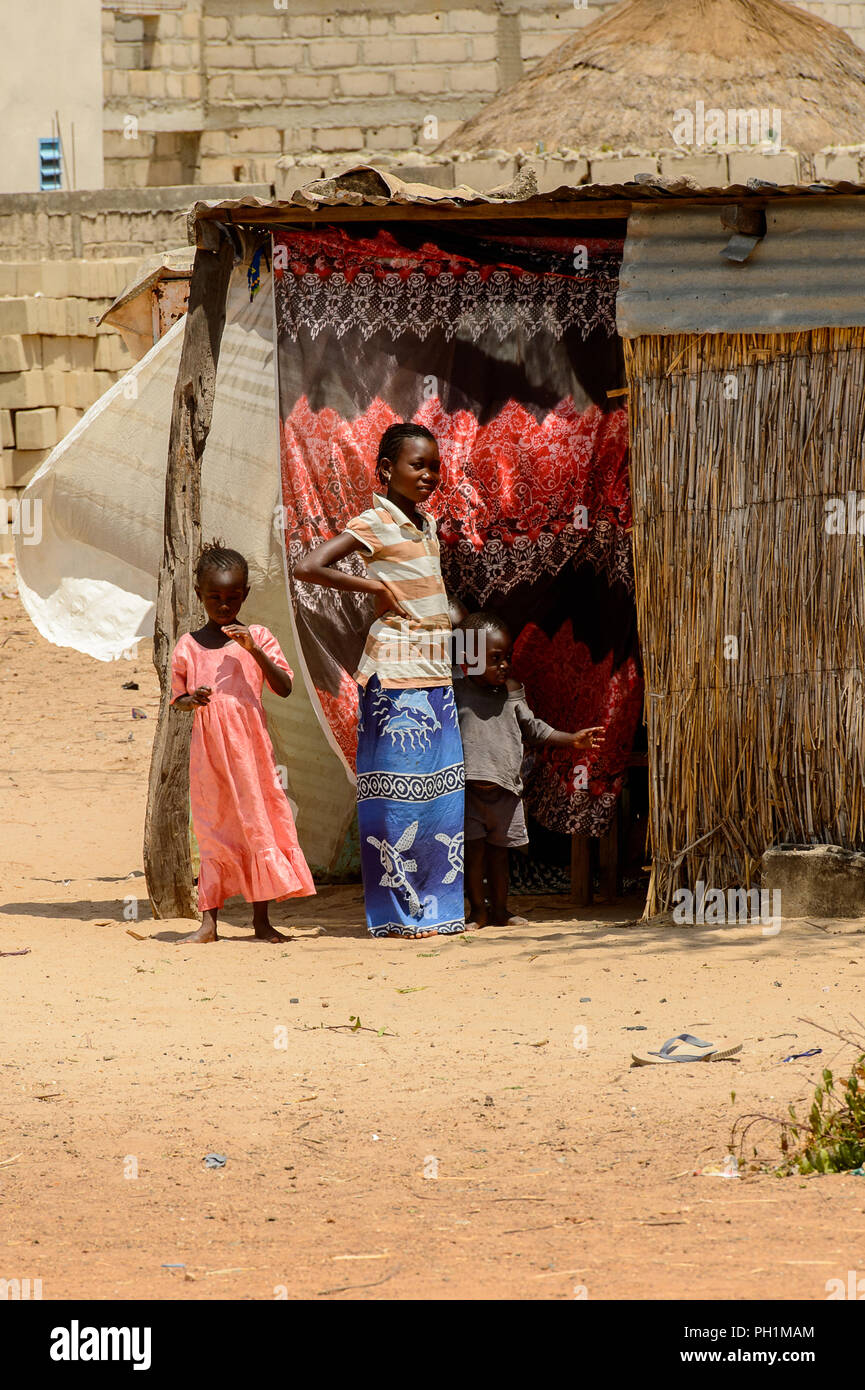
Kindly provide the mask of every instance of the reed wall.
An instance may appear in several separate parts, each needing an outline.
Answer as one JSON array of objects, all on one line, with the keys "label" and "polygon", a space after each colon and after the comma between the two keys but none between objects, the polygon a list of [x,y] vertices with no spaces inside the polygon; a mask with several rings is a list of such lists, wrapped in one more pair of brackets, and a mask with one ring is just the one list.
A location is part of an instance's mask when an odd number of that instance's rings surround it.
[{"label": "reed wall", "polygon": [[865,624],[865,330],[858,328],[784,334],[647,337],[624,343],[629,386],[634,552],[638,618],[646,682],[653,868],[646,913],[666,910],[678,886],[747,887],[759,879],[760,856],[772,843],[818,841],[860,848],[865,844],[865,720],[863,716]]}]

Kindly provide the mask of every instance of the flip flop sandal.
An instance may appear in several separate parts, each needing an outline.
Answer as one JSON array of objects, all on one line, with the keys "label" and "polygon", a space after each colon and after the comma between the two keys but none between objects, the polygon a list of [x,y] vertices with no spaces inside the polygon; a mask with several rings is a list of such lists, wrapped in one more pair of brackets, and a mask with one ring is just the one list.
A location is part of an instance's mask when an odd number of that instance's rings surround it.
[{"label": "flip flop sandal", "polygon": [[[742,1043],[721,1049],[712,1043],[703,1041],[693,1035],[683,1033],[667,1040],[658,1052],[650,1051],[642,1054],[632,1053],[632,1065],[638,1066],[671,1063],[682,1063],[718,1061],[732,1057],[742,1050]],[[698,1053],[682,1052],[677,1050],[681,1042],[704,1050]]]},{"label": "flip flop sandal", "polygon": [[822,1053],[822,1048],[817,1047],[797,1054],[790,1054],[781,1060],[785,1063],[805,1058],[810,1058]]},{"label": "flip flop sandal", "polygon": [[706,1055],[703,1060],[711,1062],[716,1062],[731,1059],[743,1050],[743,1044],[739,1043],[725,1048],[718,1049]]}]

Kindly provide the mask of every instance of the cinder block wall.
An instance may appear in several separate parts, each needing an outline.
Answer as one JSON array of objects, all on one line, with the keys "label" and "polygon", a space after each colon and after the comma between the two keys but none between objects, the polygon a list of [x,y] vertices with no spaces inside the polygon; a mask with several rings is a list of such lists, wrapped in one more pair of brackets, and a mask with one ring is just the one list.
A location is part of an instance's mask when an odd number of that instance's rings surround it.
[{"label": "cinder block wall", "polygon": [[7,511],[58,441],[75,425],[88,408],[133,362],[118,332],[107,325],[98,328],[95,321],[123,288],[139,263],[136,259],[0,262],[0,554],[13,548]]},{"label": "cinder block wall", "polygon": [[162,188],[68,192],[50,192],[0,195],[0,262],[81,259],[94,260],[141,257],[187,244],[187,216],[190,206],[198,199],[221,199],[247,193],[269,197],[270,184],[251,185],[240,189],[234,185],[185,185]]},{"label": "cinder block wall", "polygon": [[[343,153],[363,157],[383,151],[424,154],[571,33],[614,7],[612,0],[588,0],[584,7],[552,0],[389,0],[337,0],[328,7],[316,0],[189,0],[183,10],[147,16],[120,13],[120,0],[103,0],[106,187],[137,187],[199,182],[272,182],[278,156]],[[865,49],[865,0],[844,4],[807,0],[802,7],[842,27]]]},{"label": "cinder block wall", "polygon": [[836,4],[833,0],[790,0],[797,6],[845,30],[858,45],[865,50],[865,0],[851,0],[847,3]]},{"label": "cinder block wall", "polygon": [[[848,180],[856,184],[865,181],[865,145],[820,153],[813,157],[786,150],[775,154],[759,152],[723,152],[684,154],[673,149],[645,155],[602,155],[595,157],[579,157],[490,155],[484,158],[450,159],[420,166],[402,163],[398,158],[388,158],[389,171],[407,182],[422,181],[444,189],[464,185],[484,192],[511,183],[519,172],[533,171],[539,192],[550,192],[560,187],[583,183],[624,184],[644,174],[675,181],[689,179],[702,188],[744,184],[755,176],[781,185],[805,184],[818,180]],[[297,189],[321,177],[331,177],[345,170],[346,155],[312,155],[296,161],[291,155],[283,158],[277,166],[275,188],[277,198],[289,199]]]},{"label": "cinder block wall", "polygon": [[[339,0],[326,12],[318,0],[189,0],[183,8],[151,15],[130,13],[116,0],[103,0],[106,185],[124,192],[24,194],[0,196],[0,503],[17,494],[55,443],[129,364],[119,336],[92,323],[146,255],[186,242],[185,213],[196,197],[226,197],[246,190],[266,196],[274,180],[280,195],[351,158],[373,158],[388,151],[398,154],[397,172],[418,176],[411,165],[569,34],[613,6],[608,0],[590,0],[584,8],[542,0],[450,0],[379,0],[373,11],[366,0]],[[622,182],[641,172],[691,176],[705,184],[743,181],[754,173],[783,182],[814,178],[865,178],[865,149],[820,157],[806,168],[794,154],[756,155],[654,156],[581,160],[530,159],[542,189],[573,181]],[[509,157],[427,167],[419,176],[445,185],[462,182],[484,189],[513,178],[517,162]],[[865,0],[843,5],[807,0],[803,7],[843,27],[865,49]],[[303,166],[275,168],[281,155],[307,161]]]},{"label": "cinder block wall", "polygon": [[131,366],[132,360],[117,329],[94,322],[137,274],[145,257],[187,243],[186,211],[197,198],[220,198],[248,191],[265,197],[270,189],[264,184],[240,190],[234,185],[103,192],[18,194],[0,196],[0,554],[12,549],[8,510],[57,442],[75,425],[87,408]]}]

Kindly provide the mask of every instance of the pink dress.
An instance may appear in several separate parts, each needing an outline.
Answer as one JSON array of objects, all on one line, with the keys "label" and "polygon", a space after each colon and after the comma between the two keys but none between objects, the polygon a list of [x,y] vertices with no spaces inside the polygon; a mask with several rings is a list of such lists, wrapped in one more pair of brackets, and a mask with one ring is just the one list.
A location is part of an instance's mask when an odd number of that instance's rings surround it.
[{"label": "pink dress", "polygon": [[[260,698],[265,676],[252,656],[233,640],[217,650],[204,649],[189,633],[178,640],[172,658],[172,700],[205,684],[213,689],[209,704],[194,709],[190,757],[190,797],[193,823],[200,854],[198,900],[201,910],[218,908],[232,895],[240,894],[251,903],[315,894],[311,873],[298,843],[293,816],[281,784]],[[249,629],[257,645],[282,669],[294,677],[276,638],[263,626],[251,625]]]}]

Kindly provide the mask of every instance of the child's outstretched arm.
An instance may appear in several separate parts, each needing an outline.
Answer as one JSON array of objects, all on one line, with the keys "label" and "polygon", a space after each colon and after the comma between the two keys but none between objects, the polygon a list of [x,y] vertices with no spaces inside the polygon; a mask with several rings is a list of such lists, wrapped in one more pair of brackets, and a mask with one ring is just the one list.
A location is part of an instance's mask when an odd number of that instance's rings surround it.
[{"label": "child's outstretched arm", "polygon": [[[525,700],[521,699],[517,704],[517,715],[523,737],[526,742],[536,744],[547,744],[557,747],[569,747],[594,752],[598,751],[602,745],[605,731],[603,726],[594,726],[575,732],[561,731],[553,728],[544,721],[536,717]],[[519,683],[511,678],[507,683],[510,690],[519,689]]]},{"label": "child's outstretched arm", "polygon": [[546,741],[556,746],[567,746],[592,752],[597,752],[603,744],[605,731],[604,726],[593,726],[573,733],[562,731],[554,731]]}]

